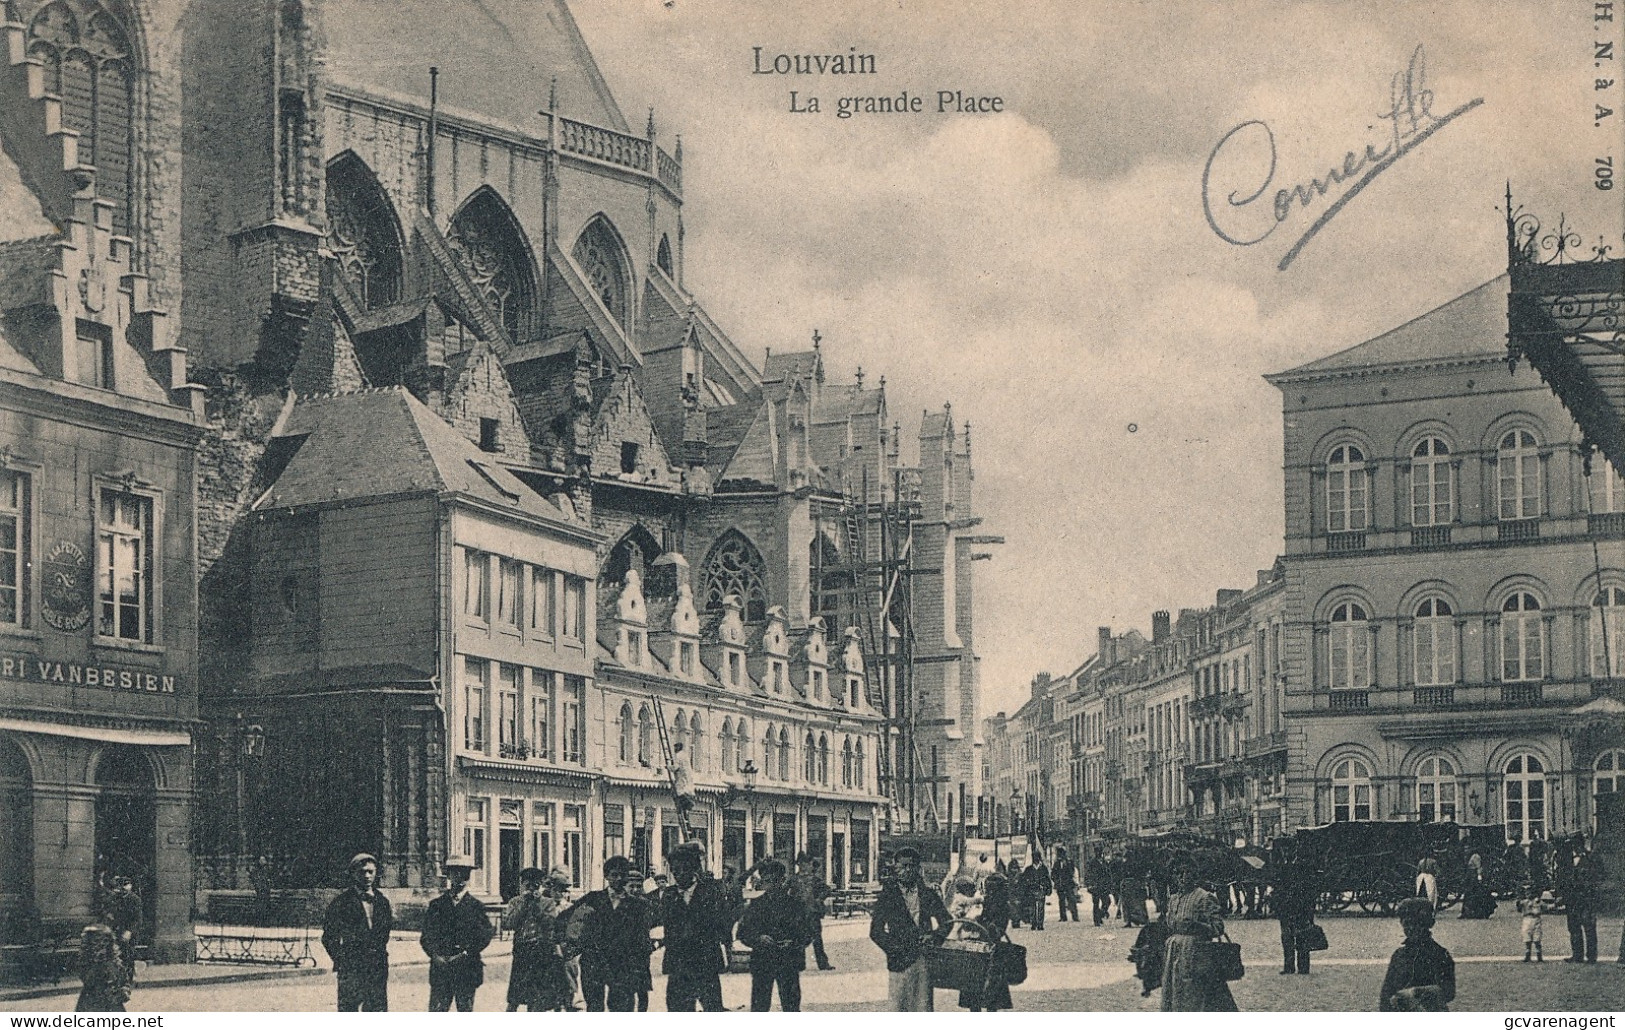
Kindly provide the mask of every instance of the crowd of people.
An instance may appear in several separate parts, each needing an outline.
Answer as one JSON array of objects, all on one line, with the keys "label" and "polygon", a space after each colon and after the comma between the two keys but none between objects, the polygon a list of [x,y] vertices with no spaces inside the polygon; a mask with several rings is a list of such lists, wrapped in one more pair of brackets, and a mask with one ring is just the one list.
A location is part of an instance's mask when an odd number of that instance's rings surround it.
[{"label": "crowd of people", "polygon": [[[485,978],[483,955],[500,929],[513,937],[506,1001],[508,1011],[647,1011],[653,984],[650,958],[659,951],[667,1011],[722,1010],[721,980],[736,941],[749,950],[752,1011],[799,1010],[808,948],[820,969],[832,969],[821,933],[829,887],[812,857],[802,853],[793,869],[773,857],[737,874],[708,875],[700,845],[687,842],[666,856],[670,880],[647,881],[624,856],[603,863],[604,887],[572,900],[570,870],[525,868],[496,925],[468,887],[473,860],[457,856],[445,862],[442,891],[426,906],[419,943],[429,962],[430,1011],[471,1011]],[[1325,874],[1312,851],[1284,838],[1271,851],[1263,883],[1214,882],[1211,868],[1181,853],[1152,873],[1125,876],[1105,859],[1085,862],[1083,877],[1096,927],[1114,918],[1140,931],[1129,954],[1146,997],[1159,988],[1164,1011],[1235,1011],[1229,981],[1240,974],[1239,947],[1227,941],[1226,916],[1271,917],[1279,924],[1283,975],[1309,975],[1313,953],[1329,947],[1325,930],[1315,919]],[[1053,848],[1053,865],[1035,848],[1028,863],[969,856],[935,889],[923,880],[919,852],[905,846],[893,854],[872,910],[869,937],[885,956],[891,1010],[931,1011],[934,1001],[932,957],[944,949],[975,947],[989,956],[983,975],[959,985],[958,1005],[974,1012],[1012,1008],[1010,985],[1025,976],[1025,951],[1008,940],[1010,928],[1043,931],[1049,896],[1056,896],[1060,921],[1078,921],[1080,875],[1064,847]],[[349,884],[326,909],[321,942],[333,962],[340,1011],[387,1011],[391,936],[396,924],[390,900],[378,887],[379,862],[361,853],[348,865]],[[1572,963],[1596,963],[1599,865],[1582,840],[1570,842],[1553,862],[1524,850],[1524,879],[1516,899],[1525,962],[1543,962],[1543,922],[1560,905],[1566,916]],[[1377,1002],[1381,1011],[1442,1010],[1455,996],[1454,961],[1430,933],[1442,903],[1438,857],[1425,854],[1415,865],[1414,895],[1396,907],[1405,942],[1393,953]],[[123,1011],[135,978],[134,953],[143,907],[129,877],[106,877],[96,893],[97,920],[82,931],[79,1011]],[[1475,852],[1465,863],[1461,918],[1488,918],[1496,908],[1482,856]],[[758,890],[747,903],[746,884]]]}]

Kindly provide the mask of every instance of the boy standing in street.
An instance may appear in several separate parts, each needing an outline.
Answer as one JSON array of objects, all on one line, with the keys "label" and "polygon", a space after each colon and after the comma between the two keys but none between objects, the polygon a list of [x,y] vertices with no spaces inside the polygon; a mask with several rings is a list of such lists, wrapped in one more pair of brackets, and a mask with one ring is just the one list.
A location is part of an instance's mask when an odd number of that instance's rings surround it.
[{"label": "boy standing in street", "polygon": [[752,982],[751,1012],[770,1011],[774,984],[778,987],[781,1010],[787,1012],[800,1011],[801,992],[800,975],[805,966],[805,948],[811,939],[809,909],[787,889],[785,865],[776,859],[768,859],[759,869],[765,892],[750,902],[738,924],[738,939],[752,949],[750,966]]}]

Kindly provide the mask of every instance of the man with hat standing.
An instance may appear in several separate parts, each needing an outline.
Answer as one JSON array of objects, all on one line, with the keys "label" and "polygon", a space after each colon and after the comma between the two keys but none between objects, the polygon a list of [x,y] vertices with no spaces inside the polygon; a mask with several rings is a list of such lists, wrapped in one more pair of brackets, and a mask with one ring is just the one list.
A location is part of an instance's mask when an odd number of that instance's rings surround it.
[{"label": "man with hat standing", "polygon": [[632,865],[626,856],[612,856],[603,864],[606,888],[588,894],[576,908],[573,921],[580,920],[578,935],[581,952],[582,987],[588,1011],[634,1012],[636,998],[652,989],[648,959],[653,949],[649,933],[652,917],[650,902],[631,889]]},{"label": "man with hat standing", "polygon": [[674,882],[660,893],[657,916],[664,929],[662,972],[667,975],[666,1002],[667,1011],[694,1011],[696,1003],[707,1012],[723,1010],[720,974],[726,966],[726,951],[732,936],[733,915],[724,890],[716,879],[702,874],[703,854],[699,843],[690,842],[679,845],[666,857]]},{"label": "man with hat standing", "polygon": [[393,924],[391,903],[376,887],[379,863],[372,854],[362,853],[353,857],[347,870],[352,885],[333,899],[326,911],[323,924],[322,944],[332,960],[337,979],[337,1006],[339,1011],[388,1011],[388,945]]},{"label": "man with hat standing", "polygon": [[888,1002],[890,1011],[934,1011],[934,997],[929,968],[921,953],[924,945],[941,943],[950,928],[951,918],[939,894],[920,880],[920,853],[912,847],[898,848],[894,858],[894,877],[884,884],[871,916],[870,938],[886,955],[888,974]]},{"label": "man with hat standing", "polygon": [[473,1011],[475,990],[483,983],[483,963],[481,954],[494,937],[494,930],[481,903],[468,892],[468,882],[474,867],[473,860],[466,856],[454,856],[444,863],[446,887],[444,892],[428,904],[420,943],[430,959],[430,988],[429,1011],[448,1011],[454,1002],[458,1011]]},{"label": "man with hat standing", "polygon": [[569,876],[565,872],[562,885],[558,882],[558,869],[550,876],[534,866],[520,871],[521,891],[509,903],[502,917],[502,928],[514,932],[511,969],[507,994],[507,1010],[513,1012],[522,1004],[530,1011],[554,1011],[569,1003],[563,996],[568,992],[573,998],[564,969],[558,923],[560,915],[562,890],[568,886]]}]

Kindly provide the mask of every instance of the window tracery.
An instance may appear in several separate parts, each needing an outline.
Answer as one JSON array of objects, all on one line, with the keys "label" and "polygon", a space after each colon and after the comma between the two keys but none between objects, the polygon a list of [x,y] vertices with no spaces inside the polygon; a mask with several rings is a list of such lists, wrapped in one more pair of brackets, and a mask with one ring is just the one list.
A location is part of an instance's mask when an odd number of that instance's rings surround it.
[{"label": "window tracery", "polygon": [[571,255],[585,274],[591,289],[618,324],[626,325],[627,275],[622,247],[614,232],[601,217],[588,225],[578,238]]},{"label": "window tracery", "polygon": [[326,186],[328,245],[365,307],[370,310],[394,303],[399,297],[402,262],[400,236],[392,208],[380,185],[361,161],[351,155],[334,162],[328,172]]},{"label": "window tracery", "polygon": [[759,552],[742,534],[730,529],[711,549],[702,567],[705,589],[705,607],[708,612],[722,611],[724,598],[731,594],[738,595],[743,603],[745,622],[762,623],[766,618],[767,602],[765,586],[765,564]]},{"label": "window tracery", "polygon": [[527,248],[504,204],[494,193],[487,189],[480,192],[453,218],[446,240],[460,260],[473,286],[511,338],[519,341],[531,305],[532,281]]}]

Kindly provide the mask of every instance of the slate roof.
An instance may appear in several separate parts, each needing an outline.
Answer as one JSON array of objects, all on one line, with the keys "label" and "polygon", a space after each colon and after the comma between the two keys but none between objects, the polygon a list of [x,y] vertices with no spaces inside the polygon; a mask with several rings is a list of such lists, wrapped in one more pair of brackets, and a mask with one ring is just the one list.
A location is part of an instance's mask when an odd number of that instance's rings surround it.
[{"label": "slate roof", "polygon": [[1421,363],[1458,357],[1505,356],[1510,278],[1504,274],[1440,306],[1370,340],[1277,375],[1288,376],[1403,363]]},{"label": "slate roof", "polygon": [[54,234],[0,242],[0,310],[53,303],[48,284],[47,271],[56,264],[56,250],[61,238]]},{"label": "slate roof", "polygon": [[439,98],[443,104],[538,134],[546,129],[537,112],[546,106],[551,80],[556,78],[560,112],[566,117],[625,133],[629,129],[564,0],[333,0],[323,7],[329,72],[340,83],[408,95],[427,105],[430,65],[440,67]]},{"label": "slate roof", "polygon": [[518,480],[400,386],[341,394],[322,395],[298,400],[274,435],[277,440],[297,440],[297,449],[257,508],[284,507],[427,491],[454,492],[551,523],[576,529],[582,528]]},{"label": "slate roof", "polygon": [[821,390],[818,407],[814,413],[814,423],[823,424],[842,421],[855,415],[878,415],[881,410],[882,391],[866,389],[853,384],[849,385],[831,386],[826,384]]},{"label": "slate roof", "polygon": [[706,413],[707,425],[708,455],[707,466],[716,471],[724,468],[746,436],[762,409],[761,402],[749,400],[729,406],[709,409]]},{"label": "slate roof", "polygon": [[794,376],[810,379],[816,372],[821,358],[817,351],[802,351],[766,355],[761,379],[765,383],[786,380]]}]

